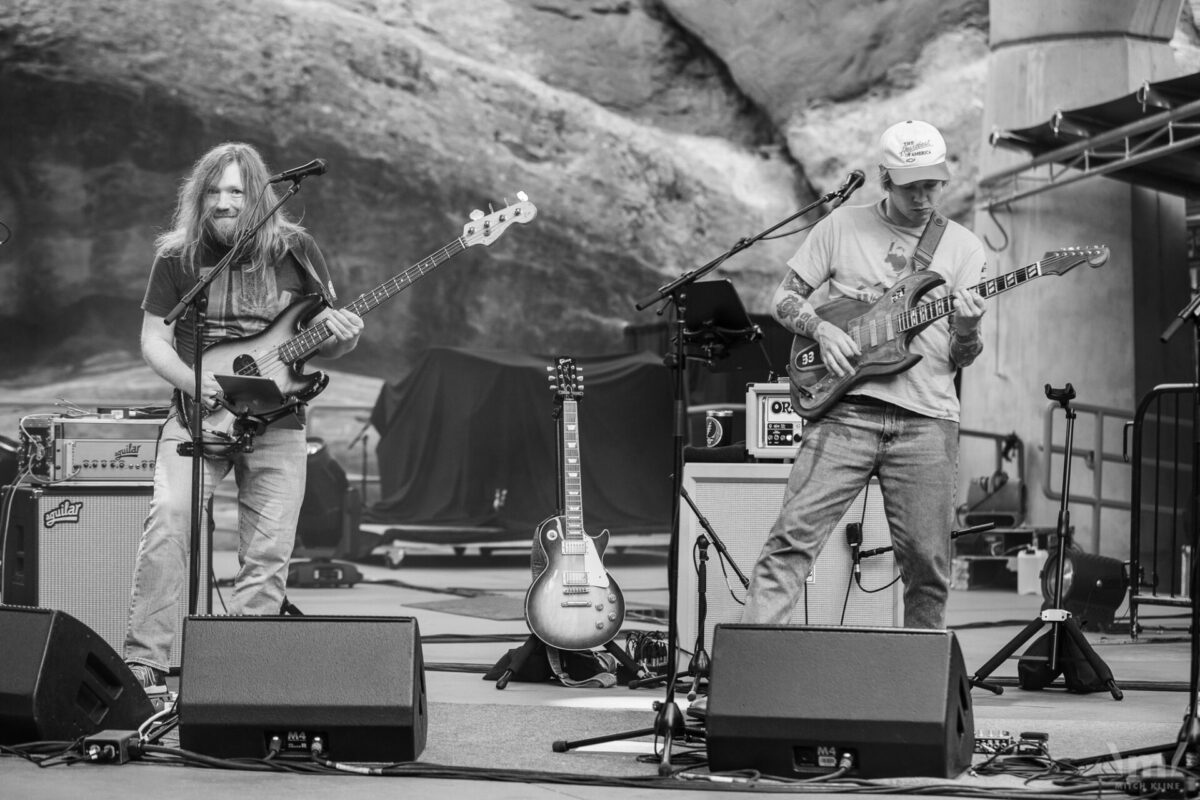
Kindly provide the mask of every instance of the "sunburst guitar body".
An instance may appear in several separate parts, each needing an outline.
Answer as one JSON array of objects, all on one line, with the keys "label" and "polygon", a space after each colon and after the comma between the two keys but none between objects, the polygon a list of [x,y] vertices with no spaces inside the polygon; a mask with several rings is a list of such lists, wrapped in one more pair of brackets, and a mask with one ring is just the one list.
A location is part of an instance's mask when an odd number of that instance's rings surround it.
[{"label": "sunburst guitar body", "polygon": [[572,359],[560,358],[550,380],[555,385],[559,426],[560,512],[538,524],[534,545],[534,564],[546,564],[528,588],[525,600],[525,617],[531,632],[546,644],[565,650],[585,650],[605,645],[616,636],[624,622],[625,610],[624,599],[617,583],[604,567],[603,556],[609,537],[607,529],[594,537],[585,532],[582,505],[582,479],[579,440],[578,400],[582,393],[582,382]]}]

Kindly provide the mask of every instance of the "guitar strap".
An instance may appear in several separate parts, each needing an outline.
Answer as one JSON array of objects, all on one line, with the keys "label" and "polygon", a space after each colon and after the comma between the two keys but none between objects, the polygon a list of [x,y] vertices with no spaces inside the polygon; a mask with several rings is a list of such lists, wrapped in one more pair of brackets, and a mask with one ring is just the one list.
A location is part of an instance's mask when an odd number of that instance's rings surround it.
[{"label": "guitar strap", "polygon": [[575,687],[586,687],[609,688],[617,683],[616,671],[618,665],[615,657],[608,653],[592,652],[587,654],[595,658],[598,668],[598,672],[591,676],[581,680],[572,679],[567,673],[562,662],[561,650],[549,645],[545,645],[548,662],[554,674],[563,685]]},{"label": "guitar strap", "polygon": [[946,219],[934,210],[925,227],[912,256],[913,268],[914,272],[926,269],[931,265],[934,254],[947,225]]}]

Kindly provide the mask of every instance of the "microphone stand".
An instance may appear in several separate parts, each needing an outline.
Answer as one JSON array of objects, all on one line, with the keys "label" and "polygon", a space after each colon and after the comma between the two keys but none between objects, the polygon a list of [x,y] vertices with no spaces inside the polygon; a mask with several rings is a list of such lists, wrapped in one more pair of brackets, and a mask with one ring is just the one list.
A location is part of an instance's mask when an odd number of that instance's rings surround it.
[{"label": "microphone stand", "polygon": [[680,530],[680,500],[683,496],[684,445],[688,428],[687,413],[685,331],[687,288],[734,255],[819,206],[837,199],[843,200],[850,194],[839,189],[821,196],[789,217],[750,238],[742,238],[727,251],[699,268],[682,274],[636,304],[635,308],[640,311],[660,302],[664,303],[657,312],[660,316],[669,306],[673,309],[675,351],[664,360],[674,371],[673,392],[674,398],[673,443],[673,498],[668,553],[668,590],[669,594],[667,650],[669,654],[665,679],[665,699],[656,705],[657,713],[653,730],[656,737],[661,737],[663,744],[658,771],[660,776],[671,775],[671,748],[673,740],[684,732],[684,720],[674,696],[678,674],[677,571]]},{"label": "microphone stand", "polygon": [[[730,565],[744,588],[748,588],[749,580],[731,556],[725,545],[682,485],[680,491],[682,497],[689,505],[708,537],[702,534],[695,541],[699,549],[697,617],[697,637],[690,666],[682,675],[690,674],[693,678],[692,686],[687,696],[689,701],[695,700],[701,680],[708,678],[711,661],[704,644],[705,638],[707,607],[706,587],[707,583],[707,549],[710,542],[716,546],[719,556]],[[656,684],[666,679],[666,675],[657,675],[649,678],[630,681],[629,688],[637,688]]]},{"label": "microphone stand", "polygon": [[[963,529],[952,531],[950,536],[952,541],[962,536],[980,533],[993,529],[996,523],[990,522]],[[885,554],[894,550],[894,546],[889,545],[871,549],[863,550],[858,554],[857,559],[860,560],[879,555]]]},{"label": "microphone stand", "polygon": [[[275,213],[285,203],[300,190],[300,182],[305,176],[301,175],[292,179],[291,185],[270,210],[241,235],[222,259],[206,274],[202,272],[196,283],[164,318],[164,324],[171,325],[191,307],[195,310],[193,333],[193,390],[189,423],[190,442],[181,443],[178,447],[179,454],[191,457],[192,461],[189,592],[188,597],[188,615],[195,615],[199,598],[201,530],[204,444],[202,423],[205,407],[201,392],[203,373],[203,326],[205,321],[209,286],[217,276],[226,270],[250,239]],[[248,441],[252,434],[247,428],[234,440],[226,445],[230,452],[251,447]],[[189,400],[180,394],[181,408]]]}]

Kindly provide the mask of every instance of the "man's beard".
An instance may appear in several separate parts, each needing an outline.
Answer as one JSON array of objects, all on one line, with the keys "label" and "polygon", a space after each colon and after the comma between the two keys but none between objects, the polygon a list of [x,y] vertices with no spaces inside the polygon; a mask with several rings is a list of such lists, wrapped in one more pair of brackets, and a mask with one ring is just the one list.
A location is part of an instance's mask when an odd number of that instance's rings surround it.
[{"label": "man's beard", "polygon": [[232,246],[236,239],[237,233],[237,215],[233,216],[210,216],[207,222],[207,227],[210,233],[216,241],[226,246]]}]

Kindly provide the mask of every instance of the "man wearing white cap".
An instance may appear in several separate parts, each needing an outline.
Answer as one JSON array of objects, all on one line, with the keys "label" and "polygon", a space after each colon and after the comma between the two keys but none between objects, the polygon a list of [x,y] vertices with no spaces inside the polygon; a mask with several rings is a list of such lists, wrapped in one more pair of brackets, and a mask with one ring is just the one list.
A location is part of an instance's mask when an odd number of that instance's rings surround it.
[{"label": "man wearing white cap", "polygon": [[909,343],[909,351],[923,357],[907,371],[853,382],[847,394],[806,427],[789,478],[782,508],[754,569],[741,622],[749,624],[787,624],[813,563],[840,519],[873,476],[878,478],[904,589],[904,627],[943,628],[949,585],[950,544],[957,485],[959,403],[954,384],[955,371],[970,364],[981,350],[979,331],[984,299],[970,289],[984,279],[986,262],[983,245],[969,230],[935,212],[950,175],[943,136],[929,123],[911,120],[891,125],[881,136],[880,180],[886,196],[878,203],[837,208],[815,225],[788,264],[789,270],[774,295],[773,315],[788,329],[818,343],[823,367],[838,378],[853,374],[863,353],[856,340],[835,324],[822,318],[809,299],[815,290],[825,284],[831,301],[846,297],[872,305],[899,280],[922,268],[934,271],[946,281],[926,294],[923,301],[953,294],[955,312],[930,324]]}]

